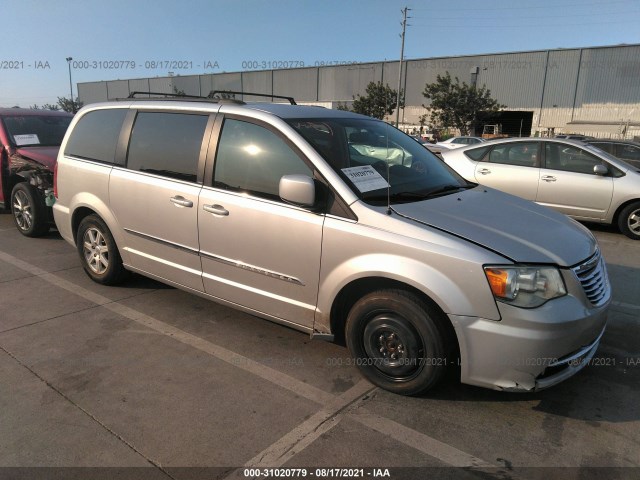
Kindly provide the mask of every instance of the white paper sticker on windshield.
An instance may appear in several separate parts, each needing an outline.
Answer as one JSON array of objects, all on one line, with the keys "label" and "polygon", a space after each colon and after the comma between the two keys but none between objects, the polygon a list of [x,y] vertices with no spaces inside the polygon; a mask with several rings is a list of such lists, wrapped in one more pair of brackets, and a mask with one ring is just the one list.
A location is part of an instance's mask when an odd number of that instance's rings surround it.
[{"label": "white paper sticker on windshield", "polygon": [[388,183],[372,166],[367,165],[367,166],[344,168],[342,170],[346,176],[350,179],[359,191],[363,193],[366,192],[390,187]]},{"label": "white paper sticker on windshield", "polygon": [[33,145],[40,144],[40,142],[37,134],[22,134],[18,135],[13,135],[16,146],[29,145]]}]

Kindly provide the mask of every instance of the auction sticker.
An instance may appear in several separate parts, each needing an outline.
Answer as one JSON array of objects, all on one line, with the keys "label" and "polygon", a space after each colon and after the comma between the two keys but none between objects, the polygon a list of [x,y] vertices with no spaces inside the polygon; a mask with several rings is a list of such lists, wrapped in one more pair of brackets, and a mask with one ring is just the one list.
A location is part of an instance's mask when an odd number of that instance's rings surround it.
[{"label": "auction sticker", "polygon": [[362,193],[379,189],[388,188],[389,186],[388,182],[370,165],[357,167],[343,168],[342,171],[356,187]]},{"label": "auction sticker", "polygon": [[16,146],[29,145],[35,145],[40,144],[40,142],[37,134],[22,134],[18,135],[13,135]]}]

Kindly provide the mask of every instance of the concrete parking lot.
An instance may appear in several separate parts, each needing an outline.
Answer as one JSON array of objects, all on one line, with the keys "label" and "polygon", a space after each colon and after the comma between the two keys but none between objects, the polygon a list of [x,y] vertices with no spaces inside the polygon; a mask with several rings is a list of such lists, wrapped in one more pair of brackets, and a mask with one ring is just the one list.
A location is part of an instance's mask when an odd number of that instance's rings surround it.
[{"label": "concrete parking lot", "polygon": [[[392,478],[573,478],[640,478],[640,245],[608,228],[593,227],[608,264],[615,295],[608,328],[595,360],[577,376],[549,390],[531,394],[502,393],[461,385],[452,380],[421,398],[400,397],[373,387],[350,365],[346,348],[310,339],[307,335],[230,309],[136,275],[120,287],[103,287],[90,281],[82,270],[75,250],[54,231],[39,239],[24,238],[15,230],[10,214],[0,212],[0,478],[61,477],[96,478],[242,478],[272,476],[302,477],[303,467],[307,477],[346,478],[388,475]],[[342,467],[361,470],[333,471]]]}]

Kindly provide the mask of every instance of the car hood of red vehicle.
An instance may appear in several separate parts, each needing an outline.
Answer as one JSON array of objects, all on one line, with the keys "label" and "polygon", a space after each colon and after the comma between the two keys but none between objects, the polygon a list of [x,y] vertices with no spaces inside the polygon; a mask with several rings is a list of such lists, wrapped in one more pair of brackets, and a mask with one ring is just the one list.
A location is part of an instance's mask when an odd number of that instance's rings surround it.
[{"label": "car hood of red vehicle", "polygon": [[53,170],[58,155],[59,147],[57,146],[44,146],[40,147],[34,146],[32,147],[21,147],[16,149],[16,153],[22,156],[37,162],[52,170]]}]

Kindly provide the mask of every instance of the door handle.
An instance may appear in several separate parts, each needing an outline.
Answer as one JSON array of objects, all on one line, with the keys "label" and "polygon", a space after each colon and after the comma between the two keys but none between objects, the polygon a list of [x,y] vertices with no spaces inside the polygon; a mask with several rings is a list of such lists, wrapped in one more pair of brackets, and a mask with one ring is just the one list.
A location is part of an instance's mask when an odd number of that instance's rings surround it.
[{"label": "door handle", "polygon": [[189,208],[193,207],[193,202],[184,198],[185,197],[179,196],[175,196],[170,198],[170,201],[176,205]]},{"label": "door handle", "polygon": [[479,169],[479,173],[483,175],[486,175],[491,173],[491,170],[484,168],[480,170]]},{"label": "door handle", "polygon": [[554,182],[557,180],[556,177],[547,175],[541,177],[542,180],[548,182]]},{"label": "door handle", "polygon": [[220,216],[227,216],[229,215],[229,211],[224,208],[223,206],[216,204],[214,205],[204,205],[203,208],[204,211]]}]

